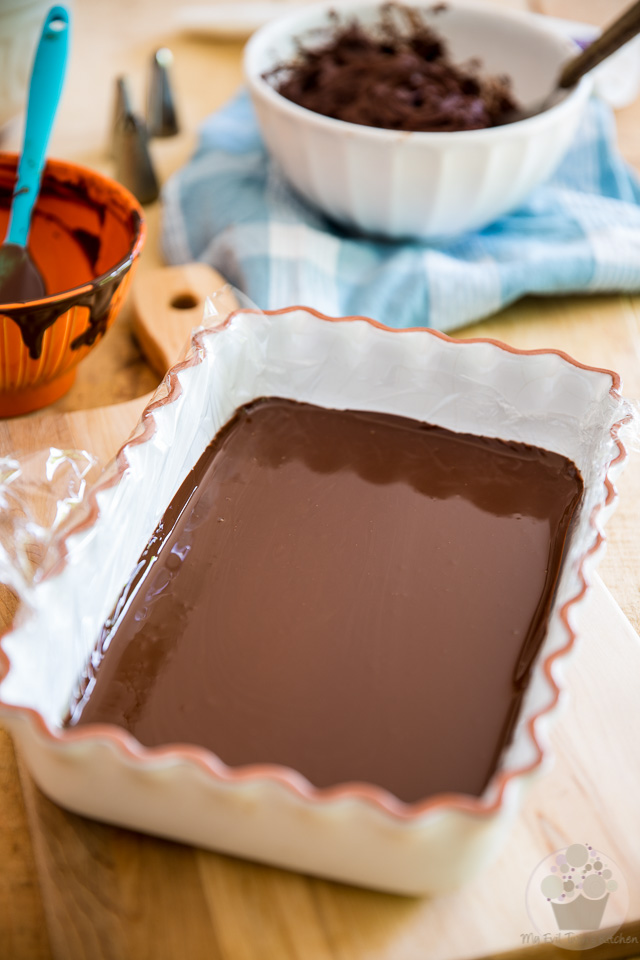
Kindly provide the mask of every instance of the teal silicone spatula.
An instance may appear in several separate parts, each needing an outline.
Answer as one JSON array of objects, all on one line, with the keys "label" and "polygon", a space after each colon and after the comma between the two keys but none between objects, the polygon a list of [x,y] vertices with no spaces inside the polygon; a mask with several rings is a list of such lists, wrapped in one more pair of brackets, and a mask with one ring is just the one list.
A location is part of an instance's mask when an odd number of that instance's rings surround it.
[{"label": "teal silicone spatula", "polygon": [[64,6],[58,5],[50,9],[45,20],[36,53],[31,75],[23,148],[18,167],[18,176],[13,198],[7,235],[0,249],[0,304],[23,302],[38,299],[46,295],[46,288],[42,277],[27,248],[33,208],[38,196],[47,148],[63,85],[67,61],[69,41],[69,12]]}]

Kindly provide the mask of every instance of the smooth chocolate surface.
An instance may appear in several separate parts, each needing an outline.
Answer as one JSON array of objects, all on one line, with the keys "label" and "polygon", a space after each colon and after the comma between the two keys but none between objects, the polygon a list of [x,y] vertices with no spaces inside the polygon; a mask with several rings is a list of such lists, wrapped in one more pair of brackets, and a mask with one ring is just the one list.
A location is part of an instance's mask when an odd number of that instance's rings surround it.
[{"label": "smooth chocolate surface", "polygon": [[271,397],[241,408],[208,448],[171,503],[102,632],[69,724],[104,722],[120,725],[146,745],[186,743],[206,746],[231,766],[269,763],[292,767],[320,787],[352,781],[373,782],[409,803],[443,791],[480,795],[509,736],[530,668],[545,631],[567,533],[582,492],[581,475],[568,459],[530,446],[461,434],[392,415],[330,410]]},{"label": "smooth chocolate surface", "polygon": [[484,76],[479,61],[457,66],[451,61],[445,41],[428,25],[420,9],[389,2],[380,6],[378,24],[366,29],[356,20],[343,20],[335,13],[331,36],[319,43],[312,33],[298,40],[298,55],[293,61],[281,64],[265,75],[281,95],[301,106],[326,116],[348,122],[387,129],[409,131],[455,131],[487,128],[505,122],[516,109],[509,78]]}]

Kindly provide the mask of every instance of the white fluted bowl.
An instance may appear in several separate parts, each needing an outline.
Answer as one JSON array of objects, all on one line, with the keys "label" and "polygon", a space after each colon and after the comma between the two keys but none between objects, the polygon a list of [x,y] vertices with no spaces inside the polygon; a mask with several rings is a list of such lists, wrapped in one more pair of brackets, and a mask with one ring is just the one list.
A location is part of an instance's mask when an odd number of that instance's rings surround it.
[{"label": "white fluted bowl", "polygon": [[[265,143],[295,189],[330,218],[350,228],[383,236],[432,238],[452,236],[483,227],[519,205],[534,188],[552,175],[573,139],[591,89],[591,79],[585,78],[555,106],[534,117],[492,129],[452,132],[401,132],[363,126],[332,119],[298,106],[277,93],[264,74],[295,56],[296,40],[329,25],[329,12],[337,6],[330,2],[307,7],[263,27],[249,40],[244,57],[245,73]],[[481,60],[483,74],[510,76],[516,98],[526,108],[550,94],[562,64],[578,49],[572,41],[553,32],[540,17],[491,5],[450,1],[438,12],[417,2],[439,35],[446,39],[453,62],[459,64],[475,57]],[[380,4],[349,0],[338,5],[341,17],[356,18],[365,25],[378,21]]]}]

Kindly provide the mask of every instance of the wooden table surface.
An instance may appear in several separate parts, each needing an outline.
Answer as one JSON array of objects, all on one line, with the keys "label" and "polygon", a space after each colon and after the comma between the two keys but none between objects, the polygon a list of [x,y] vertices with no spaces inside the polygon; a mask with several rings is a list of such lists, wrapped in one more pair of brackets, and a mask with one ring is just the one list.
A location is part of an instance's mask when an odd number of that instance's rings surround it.
[{"label": "wooden table surface", "polygon": [[[302,924],[310,905],[287,873],[257,867],[216,869],[216,856],[207,853],[206,891],[202,863],[187,848],[133,835],[127,844],[111,847],[104,839],[113,829],[59,813],[53,804],[41,803],[38,816],[51,819],[47,851],[29,828],[36,791],[17,762],[8,736],[0,730],[0,959],[5,960],[80,957],[208,957],[235,960],[242,958],[384,958],[395,956],[392,937],[398,937],[398,956],[430,956],[428,943],[413,953],[401,949],[403,920],[414,908],[412,903],[357,891],[347,892],[339,925],[336,916],[325,916],[327,939],[320,944],[311,930],[304,948],[293,942],[273,905],[280,900],[281,916],[297,914]],[[193,147],[197,123],[230,96],[241,82],[240,45],[183,37],[172,28],[177,4],[168,0],[74,0],[75,23],[72,62],[50,153],[111,172],[107,149],[115,76],[126,72],[141,110],[149,56],[158,46],[169,45],[175,54],[174,82],[182,124],[181,136],[153,143],[154,158],[163,179],[184,162]],[[492,318],[460,331],[460,336],[492,336],[525,348],[558,347],[584,362],[618,370],[629,397],[640,397],[640,296],[593,296],[524,300]],[[131,399],[152,390],[157,381],[131,337],[131,308],[126,306],[111,332],[80,367],[77,382],[69,394],[49,410],[70,411]],[[636,454],[620,483],[620,506],[609,527],[609,550],[599,572],[634,627],[640,629],[640,457]],[[510,5],[603,24],[626,4],[620,0],[502,0]],[[640,101],[618,113],[619,141],[624,155],[640,169]],[[149,239],[139,268],[143,271],[162,263],[159,245],[160,208],[155,204],[147,208]],[[56,889],[56,865],[65,863],[74,844],[73,869],[82,873],[62,897]],[[129,897],[132,908],[124,918],[105,878],[117,871],[121,897]],[[21,138],[19,122],[0,136],[0,149],[17,149]],[[225,924],[225,912],[239,902],[247,904],[247,914]],[[260,882],[263,870],[272,876],[268,898]],[[618,956],[640,954],[637,946]],[[322,897],[314,906],[322,914]]]}]

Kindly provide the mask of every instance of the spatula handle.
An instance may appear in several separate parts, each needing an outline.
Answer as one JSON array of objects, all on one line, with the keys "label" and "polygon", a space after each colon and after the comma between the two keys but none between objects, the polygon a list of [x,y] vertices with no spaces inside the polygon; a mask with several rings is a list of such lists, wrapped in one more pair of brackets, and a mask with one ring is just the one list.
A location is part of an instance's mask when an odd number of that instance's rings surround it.
[{"label": "spatula handle", "polygon": [[568,62],[563,69],[558,84],[559,88],[569,88],[575,85],[582,76],[587,73],[640,32],[640,0],[637,1],[616,20],[594,41],[579,55]]},{"label": "spatula handle", "polygon": [[32,211],[40,190],[40,182],[50,136],[62,89],[67,63],[69,40],[69,14],[65,6],[53,6],[47,14],[38,45],[31,75],[23,149],[18,168],[18,177],[12,204],[11,216],[6,242],[26,247],[28,238]]}]

